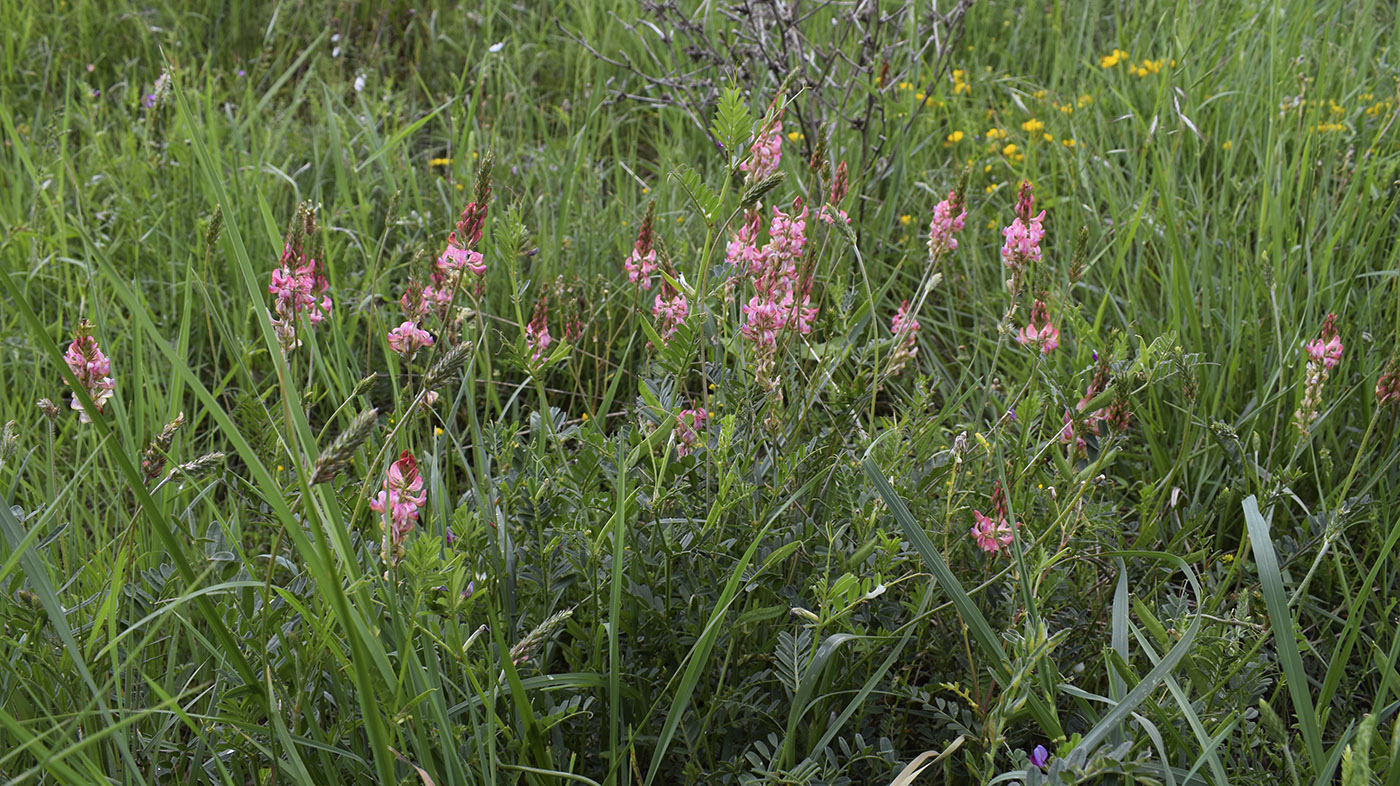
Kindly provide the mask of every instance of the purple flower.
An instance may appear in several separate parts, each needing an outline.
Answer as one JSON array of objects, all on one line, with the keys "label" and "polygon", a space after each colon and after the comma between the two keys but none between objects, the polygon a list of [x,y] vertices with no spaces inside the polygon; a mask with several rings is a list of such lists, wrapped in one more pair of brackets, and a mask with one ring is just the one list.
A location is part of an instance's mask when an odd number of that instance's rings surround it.
[{"label": "purple flower", "polygon": [[1037,745],[1031,753],[1029,757],[1030,764],[1039,768],[1043,768],[1048,764],[1050,756],[1046,748],[1042,745]]},{"label": "purple flower", "polygon": [[156,105],[157,99],[156,94],[148,94],[143,97],[142,102],[143,108],[150,109]]}]

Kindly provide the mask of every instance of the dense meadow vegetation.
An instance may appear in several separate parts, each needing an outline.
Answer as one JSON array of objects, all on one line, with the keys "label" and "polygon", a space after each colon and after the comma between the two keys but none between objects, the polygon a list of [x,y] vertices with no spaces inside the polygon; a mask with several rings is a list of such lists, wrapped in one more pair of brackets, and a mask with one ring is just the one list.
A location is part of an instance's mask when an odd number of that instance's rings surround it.
[{"label": "dense meadow vegetation", "polygon": [[7,783],[842,784],[972,783],[1400,784],[1400,213],[1400,21],[1392,4],[1362,0],[983,2],[429,3],[0,1],[0,779]]}]

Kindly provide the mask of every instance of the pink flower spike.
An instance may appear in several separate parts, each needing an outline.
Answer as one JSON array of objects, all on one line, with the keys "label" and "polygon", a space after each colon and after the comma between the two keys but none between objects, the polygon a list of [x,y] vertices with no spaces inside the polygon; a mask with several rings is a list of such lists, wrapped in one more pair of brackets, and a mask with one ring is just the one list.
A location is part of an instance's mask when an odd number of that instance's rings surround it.
[{"label": "pink flower spike", "polygon": [[1378,406],[1385,406],[1400,401],[1400,360],[1392,360],[1379,377],[1375,389],[1375,394]]},{"label": "pink flower spike", "polygon": [[[75,338],[66,351],[64,360],[94,404],[100,414],[105,404],[114,395],[114,383],[110,376],[111,371],[110,362],[91,335],[92,325],[83,319],[75,330]],[[80,423],[90,423],[91,419],[76,394],[71,399],[71,408],[79,413]]]},{"label": "pink flower spike", "polygon": [[541,299],[537,304],[532,321],[526,327],[526,338],[527,348],[532,349],[531,360],[537,362],[544,356],[553,339],[549,333],[547,323],[547,299]]},{"label": "pink flower spike", "polygon": [[1311,360],[1322,363],[1327,369],[1332,369],[1340,362],[1344,348],[1339,335],[1336,325],[1337,316],[1330,312],[1324,320],[1319,339],[1304,344]]},{"label": "pink flower spike", "polygon": [[694,450],[695,446],[699,439],[699,431],[709,416],[703,408],[681,410],[676,420],[675,430],[677,441],[677,452],[678,458],[683,458]]},{"label": "pink flower spike", "polygon": [[434,344],[434,339],[429,332],[418,327],[414,322],[404,321],[401,325],[388,333],[388,343],[394,351],[404,358],[411,358],[419,348],[430,347]]},{"label": "pink flower spike", "polygon": [[930,256],[937,256],[957,249],[959,245],[954,235],[963,230],[967,213],[964,206],[960,204],[956,191],[950,191],[947,197],[935,205],[929,228],[929,238],[928,245]]},{"label": "pink flower spike", "polygon": [[382,490],[370,502],[370,509],[384,515],[381,526],[385,534],[384,557],[388,562],[396,562],[403,551],[403,541],[414,528],[420,508],[426,504],[426,496],[416,460],[410,451],[404,449],[399,459],[390,465]]},{"label": "pink flower spike", "polygon": [[[289,351],[302,343],[297,336],[297,318],[304,313],[312,326],[318,325],[329,315],[333,305],[328,292],[329,284],[325,276],[318,270],[318,261],[309,256],[302,244],[303,230],[294,229],[285,243],[278,267],[272,273],[268,292],[274,296],[274,303],[269,315],[275,333],[284,351]],[[298,224],[308,232],[314,230],[314,214],[309,206],[303,205],[298,212]]]},{"label": "pink flower spike", "polygon": [[631,254],[624,261],[624,269],[628,276],[629,281],[643,290],[648,290],[651,286],[650,278],[657,269],[657,254],[653,247],[654,239],[654,216],[655,202],[650,202],[640,227]]},{"label": "pink flower spike", "polygon": [[671,286],[669,282],[663,279],[660,293],[656,296],[652,310],[653,316],[660,319],[660,335],[663,341],[669,341],[689,314],[688,302],[684,295]]},{"label": "pink flower spike", "polygon": [[1001,230],[1005,240],[1001,253],[1005,265],[1009,270],[1020,271],[1029,262],[1039,261],[1042,256],[1040,244],[1045,234],[1042,224],[1045,217],[1044,209],[1037,215],[1030,214],[1034,203],[1030,182],[1023,182],[1020,189],[1016,210],[1016,216],[1011,225]]},{"label": "pink flower spike", "polygon": [[909,303],[905,299],[891,321],[891,330],[897,343],[890,364],[890,375],[899,374],[907,363],[915,357],[917,349],[917,334],[920,329],[918,321],[908,314]]},{"label": "pink flower spike", "polygon": [[781,111],[780,109],[771,122],[762,128],[750,148],[751,158],[740,163],[740,170],[748,172],[750,180],[756,182],[764,179],[778,170],[782,158],[781,143],[782,132]]},{"label": "pink flower spike", "polygon": [[995,555],[1005,550],[1009,552],[1009,547],[1013,539],[1013,530],[1004,517],[996,521],[974,509],[975,524],[970,528],[970,534],[974,539],[978,547],[990,554]]},{"label": "pink flower spike", "polygon": [[474,250],[461,248],[450,243],[447,248],[435,263],[439,273],[448,274],[457,272],[465,268],[478,277],[483,276],[487,270],[483,262],[483,254]]},{"label": "pink flower spike", "polygon": [[1047,355],[1059,346],[1059,330],[1051,323],[1048,313],[1048,309],[1043,301],[1035,300],[1030,324],[1021,329],[1016,339],[1018,343],[1039,348],[1043,355]]}]

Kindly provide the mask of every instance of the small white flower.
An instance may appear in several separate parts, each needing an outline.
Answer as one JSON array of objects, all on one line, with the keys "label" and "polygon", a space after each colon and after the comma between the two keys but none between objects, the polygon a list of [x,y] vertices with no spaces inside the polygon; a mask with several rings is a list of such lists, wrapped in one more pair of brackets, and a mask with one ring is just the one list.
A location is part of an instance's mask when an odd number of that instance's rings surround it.
[{"label": "small white flower", "polygon": [[365,86],[366,80],[363,74],[357,75],[353,85],[355,92],[361,92]]},{"label": "small white flower", "polygon": [[500,52],[504,46],[504,42],[498,42],[491,45],[488,49],[489,52],[494,54]]},{"label": "small white flower", "polygon": [[332,58],[338,58],[341,53],[341,47],[337,46],[333,48],[332,53]]}]

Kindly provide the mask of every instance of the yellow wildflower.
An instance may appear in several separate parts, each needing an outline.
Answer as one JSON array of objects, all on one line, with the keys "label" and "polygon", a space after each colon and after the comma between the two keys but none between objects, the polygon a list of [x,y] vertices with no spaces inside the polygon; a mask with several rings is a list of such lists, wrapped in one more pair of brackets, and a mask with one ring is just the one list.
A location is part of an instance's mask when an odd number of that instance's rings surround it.
[{"label": "yellow wildflower", "polygon": [[1221,146],[1222,150],[1228,151],[1233,148],[1233,140],[1226,140]]},{"label": "yellow wildflower", "polygon": [[904,214],[899,217],[900,224],[905,226],[909,225],[912,221],[912,216],[908,214]]},{"label": "yellow wildflower", "polygon": [[1076,141],[1072,138],[1067,138],[1062,140],[1062,144],[1067,148],[1072,148],[1076,146]]},{"label": "yellow wildflower", "polygon": [[799,138],[799,132],[795,131],[787,133],[787,138],[792,142],[797,142]]},{"label": "yellow wildflower", "polygon": [[1030,133],[1035,133],[1035,132],[1044,130],[1044,123],[1034,118],[1022,123],[1022,129]]},{"label": "yellow wildflower", "polygon": [[1114,67],[1129,57],[1127,53],[1115,48],[1111,53],[1100,57],[1100,66],[1105,69]]},{"label": "yellow wildflower", "polygon": [[1002,153],[1007,156],[1011,156],[1015,155],[1019,148],[1013,143],[1008,144],[1003,148]]},{"label": "yellow wildflower", "polygon": [[441,157],[439,158],[434,158],[429,161],[429,167],[436,167],[441,166],[444,167],[451,166],[452,162],[452,158],[448,157]]},{"label": "yellow wildflower", "polygon": [[947,142],[952,143],[959,143],[964,137],[964,132],[960,130],[956,130],[947,136]]}]

